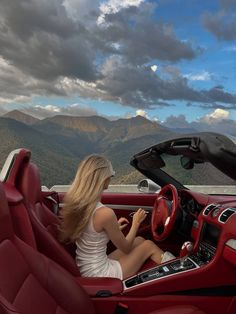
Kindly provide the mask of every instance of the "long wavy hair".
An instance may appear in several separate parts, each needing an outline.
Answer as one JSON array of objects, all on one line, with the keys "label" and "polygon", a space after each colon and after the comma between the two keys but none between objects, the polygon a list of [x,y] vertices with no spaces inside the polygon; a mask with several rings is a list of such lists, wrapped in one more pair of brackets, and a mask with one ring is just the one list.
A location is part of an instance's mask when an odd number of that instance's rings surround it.
[{"label": "long wavy hair", "polygon": [[105,181],[114,174],[110,161],[103,156],[94,154],[87,157],[80,163],[76,175],[72,184],[65,196],[64,201],[64,205],[61,211],[61,218],[62,218],[60,230],[60,237],[61,241],[76,241],[80,236],[87,225],[95,207],[100,198],[105,186]]}]

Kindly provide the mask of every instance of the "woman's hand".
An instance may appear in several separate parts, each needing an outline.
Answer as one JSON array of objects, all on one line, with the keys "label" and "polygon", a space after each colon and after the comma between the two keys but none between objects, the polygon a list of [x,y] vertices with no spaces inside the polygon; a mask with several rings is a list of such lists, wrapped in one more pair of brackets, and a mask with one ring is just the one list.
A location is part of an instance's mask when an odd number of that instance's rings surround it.
[{"label": "woman's hand", "polygon": [[147,215],[146,211],[144,209],[140,208],[135,212],[135,214],[133,216],[133,224],[138,227],[140,226],[140,225],[145,219]]},{"label": "woman's hand", "polygon": [[119,217],[118,223],[120,230],[123,230],[129,223],[128,219],[124,218],[126,217],[121,217],[120,219]]}]

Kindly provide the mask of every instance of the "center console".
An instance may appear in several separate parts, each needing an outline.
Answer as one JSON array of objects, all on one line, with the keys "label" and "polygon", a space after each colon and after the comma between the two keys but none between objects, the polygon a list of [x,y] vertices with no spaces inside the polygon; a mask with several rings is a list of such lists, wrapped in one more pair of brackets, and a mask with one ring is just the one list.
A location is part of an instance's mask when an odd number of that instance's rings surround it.
[{"label": "center console", "polygon": [[181,272],[186,272],[199,267],[194,261],[189,258],[188,257],[183,267],[181,264],[180,259],[174,260],[162,265],[156,267],[141,273],[135,276],[124,281],[124,287],[127,289],[146,282],[159,279],[167,276],[171,276],[177,274]]},{"label": "center console", "polygon": [[220,235],[220,231],[219,227],[215,226],[215,225],[204,222],[204,223],[202,227],[199,246],[197,251],[196,254],[192,255],[191,258],[200,266],[204,264],[209,263],[213,258],[215,254],[219,237]]},{"label": "center console", "polygon": [[196,252],[187,257],[183,263],[180,258],[170,261],[164,264],[140,273],[135,276],[128,279],[124,280],[124,289],[128,289],[133,287],[147,282],[161,279],[161,278],[173,276],[185,272],[190,272],[209,263],[213,258],[215,254],[218,241],[220,234],[220,228],[210,223],[204,222],[202,226],[198,248]]}]

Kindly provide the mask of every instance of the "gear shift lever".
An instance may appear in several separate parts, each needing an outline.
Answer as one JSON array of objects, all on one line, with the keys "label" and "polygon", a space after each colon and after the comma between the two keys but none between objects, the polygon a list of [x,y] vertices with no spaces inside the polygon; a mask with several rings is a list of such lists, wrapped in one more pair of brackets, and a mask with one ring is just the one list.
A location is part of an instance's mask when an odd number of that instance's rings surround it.
[{"label": "gear shift lever", "polygon": [[187,260],[188,256],[192,253],[193,249],[193,243],[189,241],[185,242],[184,242],[181,248],[180,253],[180,268],[184,268],[186,260]]}]

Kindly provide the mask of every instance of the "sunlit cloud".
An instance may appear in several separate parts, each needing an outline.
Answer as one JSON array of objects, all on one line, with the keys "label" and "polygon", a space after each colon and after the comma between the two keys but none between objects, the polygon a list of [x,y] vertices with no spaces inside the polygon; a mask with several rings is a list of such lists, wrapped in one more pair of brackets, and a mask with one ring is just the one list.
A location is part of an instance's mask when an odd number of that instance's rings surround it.
[{"label": "sunlit cloud", "polygon": [[105,2],[103,2],[100,6],[100,11],[101,13],[97,20],[97,23],[98,25],[104,23],[107,16],[105,15],[118,13],[121,9],[128,8],[132,6],[138,7],[145,0],[121,0],[123,1],[117,0],[109,0]]},{"label": "sunlit cloud", "polygon": [[137,111],[136,109],[136,116],[141,116],[147,118],[145,119],[150,119],[146,111],[142,109],[138,109]]},{"label": "sunlit cloud", "polygon": [[163,124],[164,121],[159,119],[159,118],[155,116],[155,118],[154,116],[152,120],[157,123],[159,124]]},{"label": "sunlit cloud", "polygon": [[213,123],[218,122],[222,120],[225,120],[229,118],[229,111],[223,109],[217,108],[212,113],[208,114],[202,118],[200,119],[203,121],[210,124]]},{"label": "sunlit cloud", "polygon": [[155,72],[157,71],[158,67],[157,65],[152,65],[151,68],[152,71]]},{"label": "sunlit cloud", "polygon": [[202,71],[202,72],[194,74],[193,73],[182,75],[189,80],[194,81],[207,81],[211,80],[211,74],[207,71]]},{"label": "sunlit cloud", "polygon": [[235,120],[230,119],[230,112],[220,108],[218,108],[208,114],[201,117],[197,118],[191,122],[188,121],[185,115],[182,114],[178,115],[170,115],[163,121],[162,125],[169,128],[181,133],[206,132],[214,132],[226,134],[236,134],[236,124]]},{"label": "sunlit cloud", "polygon": [[61,109],[57,106],[51,105],[47,105],[43,107],[44,106],[36,105],[35,108],[38,109],[42,109],[50,112],[57,113],[61,111]]}]

